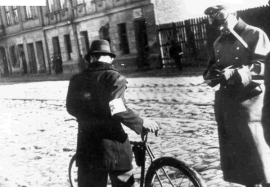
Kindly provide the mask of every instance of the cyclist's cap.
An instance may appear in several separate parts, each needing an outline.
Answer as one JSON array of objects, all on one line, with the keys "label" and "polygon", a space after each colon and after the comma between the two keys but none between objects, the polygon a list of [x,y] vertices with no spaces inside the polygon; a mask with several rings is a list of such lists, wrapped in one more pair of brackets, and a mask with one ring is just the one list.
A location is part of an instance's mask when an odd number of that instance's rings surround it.
[{"label": "cyclist's cap", "polygon": [[222,11],[220,10],[224,10],[228,9],[228,7],[224,5],[215,5],[217,6],[212,6],[207,8],[204,12],[205,15],[209,15],[216,14],[216,13]]}]

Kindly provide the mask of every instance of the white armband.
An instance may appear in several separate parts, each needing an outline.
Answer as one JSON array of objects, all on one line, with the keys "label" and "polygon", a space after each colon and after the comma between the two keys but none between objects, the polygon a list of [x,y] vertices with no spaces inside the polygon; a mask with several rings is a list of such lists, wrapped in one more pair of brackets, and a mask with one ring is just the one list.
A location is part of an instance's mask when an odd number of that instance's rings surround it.
[{"label": "white armband", "polygon": [[120,98],[116,98],[118,99],[115,99],[109,102],[109,105],[111,112],[112,117],[113,115],[121,112],[125,112],[126,110],[126,108],[124,104],[122,99]]}]

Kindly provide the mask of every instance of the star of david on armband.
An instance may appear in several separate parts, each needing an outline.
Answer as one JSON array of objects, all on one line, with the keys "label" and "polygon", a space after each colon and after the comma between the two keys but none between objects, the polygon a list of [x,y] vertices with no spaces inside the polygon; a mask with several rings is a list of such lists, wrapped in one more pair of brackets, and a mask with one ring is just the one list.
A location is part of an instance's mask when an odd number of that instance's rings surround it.
[{"label": "star of david on armband", "polygon": [[109,102],[109,105],[111,112],[112,117],[113,115],[121,112],[125,112],[126,110],[126,108],[124,104],[122,99],[121,98],[117,98]]}]

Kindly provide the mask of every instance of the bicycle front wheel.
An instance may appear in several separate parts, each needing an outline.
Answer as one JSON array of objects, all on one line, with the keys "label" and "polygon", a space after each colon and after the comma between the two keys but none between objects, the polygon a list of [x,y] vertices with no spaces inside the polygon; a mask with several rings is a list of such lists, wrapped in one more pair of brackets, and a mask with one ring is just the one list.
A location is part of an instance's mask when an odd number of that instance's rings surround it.
[{"label": "bicycle front wheel", "polygon": [[145,187],[160,187],[158,186],[167,187],[171,186],[174,187],[206,187],[205,183],[201,177],[194,169],[189,167],[188,165],[181,161],[171,157],[161,157],[153,162],[150,166],[147,172],[145,180]]},{"label": "bicycle front wheel", "polygon": [[76,165],[76,154],[74,154],[70,161],[68,170],[69,180],[69,181],[71,185],[71,187],[78,187],[78,180],[77,182],[78,174],[78,167]]}]

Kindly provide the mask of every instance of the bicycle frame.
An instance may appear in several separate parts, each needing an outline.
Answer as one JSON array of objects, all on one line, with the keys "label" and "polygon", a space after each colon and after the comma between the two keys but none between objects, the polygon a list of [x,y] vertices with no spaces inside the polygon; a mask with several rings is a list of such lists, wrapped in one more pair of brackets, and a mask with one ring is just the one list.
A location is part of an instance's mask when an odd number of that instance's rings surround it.
[{"label": "bicycle frame", "polygon": [[[165,185],[169,184],[173,187],[175,187],[172,181],[176,179],[171,180],[164,168],[167,166],[172,167],[183,173],[184,177],[187,177],[189,181],[190,181],[198,187],[206,187],[205,183],[198,173],[193,169],[183,162],[172,157],[163,157],[155,158],[155,157],[150,147],[147,143],[148,134],[144,134],[142,141],[129,141],[133,146],[132,150],[133,150],[136,163],[141,168],[140,183],[139,187],[152,186],[155,179],[155,184],[159,183],[161,187]],[[72,167],[76,160],[76,154],[74,154],[70,161],[68,170],[69,174],[69,178],[71,185],[74,185],[72,181],[73,181],[72,172]],[[146,151],[150,159],[150,164],[147,171],[145,173],[146,156]],[[168,178],[166,182],[164,185],[164,178]],[[68,119],[64,121],[75,120],[73,119]]]},{"label": "bicycle frame", "polygon": [[[150,167],[153,162],[155,158],[155,157],[150,147],[147,143],[147,139],[148,137],[146,133],[145,138],[143,141],[143,156],[144,160],[143,158],[143,163],[141,167],[141,174],[140,183],[140,187],[144,187],[145,171],[145,164],[146,152],[147,152],[150,159],[151,163],[149,167]],[[172,182],[167,174],[163,168],[162,169],[163,171],[169,181],[173,187],[174,187],[173,183]],[[161,186],[163,186],[160,179],[158,174],[156,173],[157,178]],[[135,144],[135,142],[131,141],[131,144]]]}]

